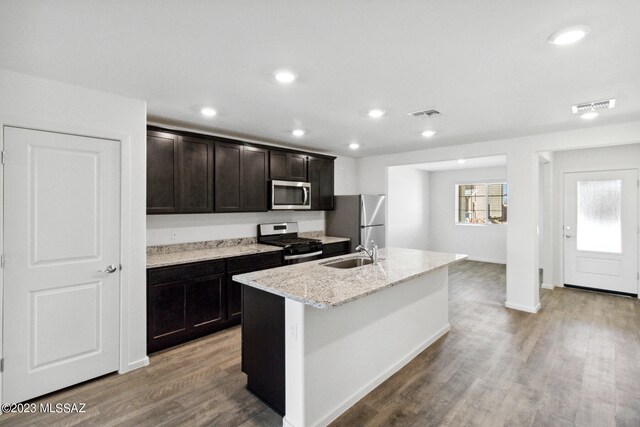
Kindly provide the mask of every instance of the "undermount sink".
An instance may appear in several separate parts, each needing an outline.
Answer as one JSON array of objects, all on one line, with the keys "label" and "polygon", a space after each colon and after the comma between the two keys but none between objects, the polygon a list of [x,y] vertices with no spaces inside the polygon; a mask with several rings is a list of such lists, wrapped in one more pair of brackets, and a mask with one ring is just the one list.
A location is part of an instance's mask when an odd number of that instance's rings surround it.
[{"label": "undermount sink", "polygon": [[354,268],[372,264],[372,260],[365,258],[353,258],[344,260],[332,262],[324,264],[322,265],[329,267],[344,269]]}]

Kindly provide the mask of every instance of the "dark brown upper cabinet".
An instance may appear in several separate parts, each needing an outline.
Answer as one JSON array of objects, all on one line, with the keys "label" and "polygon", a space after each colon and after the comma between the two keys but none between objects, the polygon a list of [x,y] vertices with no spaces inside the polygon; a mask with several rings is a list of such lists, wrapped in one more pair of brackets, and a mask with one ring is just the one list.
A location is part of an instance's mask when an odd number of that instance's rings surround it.
[{"label": "dark brown upper cabinet", "polygon": [[260,148],[229,143],[215,142],[215,212],[265,211],[268,209],[267,192],[268,150]]},{"label": "dark brown upper cabinet", "polygon": [[271,150],[270,153],[270,179],[298,181],[307,181],[307,155],[302,154]]},{"label": "dark brown upper cabinet", "polygon": [[186,137],[164,132],[149,131],[147,135],[147,214],[213,212],[213,142],[207,140],[191,137]]},{"label": "dark brown upper cabinet", "polygon": [[147,135],[147,213],[154,214],[175,213],[179,211],[179,187],[180,183],[178,173],[179,166],[178,155],[179,136],[168,133],[149,131]]},{"label": "dark brown upper cabinet", "polygon": [[188,213],[213,212],[213,183],[214,173],[213,143],[210,141],[188,137],[180,137],[178,155],[180,175],[180,212]]},{"label": "dark brown upper cabinet", "polygon": [[308,176],[311,187],[311,210],[330,210],[334,209],[334,160],[329,158],[313,157],[308,157]]},{"label": "dark brown upper cabinet", "polygon": [[149,125],[147,136],[147,214],[234,212],[259,212],[269,210],[269,179],[311,182],[311,210],[333,209],[334,180],[333,171],[334,157],[282,149],[271,150],[269,146],[176,130],[171,130]]}]

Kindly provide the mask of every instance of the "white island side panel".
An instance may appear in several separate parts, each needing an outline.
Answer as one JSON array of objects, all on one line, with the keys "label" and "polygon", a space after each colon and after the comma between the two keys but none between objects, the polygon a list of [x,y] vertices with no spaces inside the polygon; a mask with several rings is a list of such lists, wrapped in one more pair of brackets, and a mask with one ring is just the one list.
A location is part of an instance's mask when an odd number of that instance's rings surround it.
[{"label": "white island side panel", "polygon": [[327,425],[377,386],[392,375],[449,330],[448,313],[448,267],[443,267],[394,287],[328,310],[321,310],[290,299],[285,300],[286,350],[286,413],[282,425],[299,427]]}]

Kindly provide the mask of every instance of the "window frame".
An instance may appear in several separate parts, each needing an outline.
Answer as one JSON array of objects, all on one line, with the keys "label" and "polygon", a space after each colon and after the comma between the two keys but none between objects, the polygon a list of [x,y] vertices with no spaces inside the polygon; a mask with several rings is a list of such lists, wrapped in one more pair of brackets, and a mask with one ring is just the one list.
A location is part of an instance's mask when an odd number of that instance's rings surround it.
[{"label": "window frame", "polygon": [[[501,179],[490,179],[492,180],[464,181],[456,182],[454,186],[454,225],[480,227],[490,226],[493,227],[506,227],[509,221],[507,216],[507,222],[498,224],[488,221],[489,213],[489,203],[488,186],[491,184],[500,184],[507,185],[507,210],[508,208],[509,192],[507,180]],[[485,208],[485,212],[487,212],[487,219],[485,223],[467,223],[458,221],[459,209],[459,186],[470,185],[476,186],[485,185],[485,195],[486,201]]]}]

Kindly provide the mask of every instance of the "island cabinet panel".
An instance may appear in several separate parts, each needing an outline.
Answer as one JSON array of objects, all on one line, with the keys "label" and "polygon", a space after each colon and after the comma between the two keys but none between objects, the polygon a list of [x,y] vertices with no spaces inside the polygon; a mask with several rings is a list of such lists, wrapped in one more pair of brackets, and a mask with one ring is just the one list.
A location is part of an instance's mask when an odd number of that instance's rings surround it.
[{"label": "island cabinet panel", "polygon": [[284,415],[286,411],[285,394],[285,302],[284,298],[249,286],[243,286],[242,313],[242,371],[247,374],[247,388],[275,410],[279,415]]},{"label": "island cabinet panel", "polygon": [[200,213],[213,212],[213,142],[208,140],[190,137],[185,137],[165,132],[149,131],[147,135],[147,214],[185,213]]},{"label": "island cabinet panel", "polygon": [[323,244],[323,258],[335,257],[336,256],[345,255],[349,253],[349,241],[343,241],[345,242],[340,242],[328,244]]},{"label": "island cabinet panel", "polygon": [[282,255],[282,251],[264,254],[252,255],[230,258],[227,262],[227,321],[233,324],[240,323],[241,319],[242,299],[242,285],[232,280],[233,275],[242,274],[282,266],[283,262]]},{"label": "island cabinet panel", "polygon": [[170,133],[149,131],[147,137],[147,213],[152,214],[158,214],[175,213],[179,211],[179,182],[178,171],[179,167],[178,160],[178,142],[179,137]]},{"label": "island cabinet panel", "polygon": [[274,150],[270,150],[270,179],[282,180],[301,181],[306,182],[308,177],[307,172],[307,155],[303,154],[283,152]]},{"label": "island cabinet panel", "polygon": [[308,176],[311,187],[311,210],[330,210],[334,209],[334,159],[314,157],[309,157],[308,162]]},{"label": "island cabinet panel", "polygon": [[223,143],[216,143],[215,150],[215,189],[216,199],[215,212],[266,211],[268,208],[267,192],[268,174],[268,150],[254,147]]},{"label": "island cabinet panel", "polygon": [[148,353],[160,350],[224,328],[225,324],[224,316],[226,307],[225,266],[224,261],[209,261],[182,265],[149,269],[147,275],[147,349]]}]

